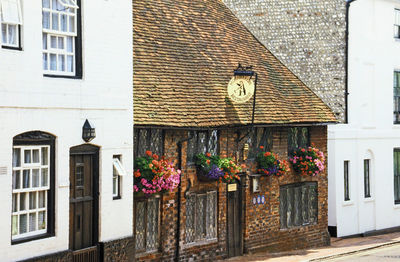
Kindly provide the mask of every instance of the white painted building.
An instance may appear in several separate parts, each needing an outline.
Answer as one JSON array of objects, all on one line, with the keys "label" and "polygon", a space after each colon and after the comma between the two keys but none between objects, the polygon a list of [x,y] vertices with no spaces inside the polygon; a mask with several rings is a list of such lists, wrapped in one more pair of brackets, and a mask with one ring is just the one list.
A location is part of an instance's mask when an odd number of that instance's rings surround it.
[{"label": "white painted building", "polygon": [[352,2],[349,11],[349,38],[348,105],[348,124],[329,126],[328,139],[329,206],[329,222],[330,230],[337,231],[337,236],[347,236],[400,227],[400,154],[395,152],[400,146],[400,124],[398,114],[400,110],[399,101],[395,96],[400,93],[396,87],[400,88],[400,69],[400,40],[399,36],[400,14],[400,0],[358,0]]},{"label": "white painted building", "polygon": [[[108,243],[132,238],[133,197],[132,166],[133,157],[132,52],[132,2],[123,0],[100,0],[92,1],[70,0],[0,0],[0,8],[2,27],[0,57],[0,261],[13,261],[51,254],[63,257],[69,252],[102,243],[107,257]],[[86,120],[95,128],[95,138],[87,144],[82,138],[83,126]]]}]

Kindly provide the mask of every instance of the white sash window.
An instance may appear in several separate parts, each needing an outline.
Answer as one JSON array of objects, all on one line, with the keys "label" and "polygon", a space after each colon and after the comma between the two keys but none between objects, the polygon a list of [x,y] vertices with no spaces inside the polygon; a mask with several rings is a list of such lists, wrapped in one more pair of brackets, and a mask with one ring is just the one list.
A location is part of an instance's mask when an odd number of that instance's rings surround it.
[{"label": "white sash window", "polygon": [[18,48],[20,45],[19,35],[20,25],[22,25],[22,16],[21,9],[20,0],[0,0],[0,5],[1,27],[1,38],[2,46],[14,47]]},{"label": "white sash window", "polygon": [[77,35],[77,10],[78,8],[76,0],[42,0],[42,16],[43,38],[43,69],[45,74],[74,76],[76,72],[75,64],[76,56],[76,51],[75,42]]}]

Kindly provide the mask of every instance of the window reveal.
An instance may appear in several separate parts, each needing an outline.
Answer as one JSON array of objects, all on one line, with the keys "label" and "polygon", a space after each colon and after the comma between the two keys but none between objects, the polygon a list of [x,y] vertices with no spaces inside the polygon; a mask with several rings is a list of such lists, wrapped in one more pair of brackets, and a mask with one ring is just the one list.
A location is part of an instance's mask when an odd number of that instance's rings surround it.
[{"label": "window reveal", "polygon": [[311,224],[317,223],[318,215],[318,205],[317,182],[305,182],[307,183],[302,183],[286,185],[280,187],[280,224],[281,229],[284,229],[299,226],[305,226]]}]

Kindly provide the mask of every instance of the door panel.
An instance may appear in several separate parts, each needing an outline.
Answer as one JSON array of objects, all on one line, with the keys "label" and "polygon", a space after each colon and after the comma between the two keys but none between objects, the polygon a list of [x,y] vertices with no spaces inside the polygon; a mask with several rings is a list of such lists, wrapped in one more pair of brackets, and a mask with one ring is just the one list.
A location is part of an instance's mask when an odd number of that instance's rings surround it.
[{"label": "door panel", "polygon": [[70,184],[71,182],[70,191],[70,249],[77,250],[89,247],[95,245],[93,236],[94,230],[97,224],[93,216],[95,205],[94,182],[93,184],[94,177],[93,166],[94,156],[91,154],[79,154],[70,156]]},{"label": "door panel", "polygon": [[228,257],[232,257],[239,256],[243,254],[242,238],[242,209],[241,188],[239,184],[237,186],[237,191],[227,192],[227,231]]}]

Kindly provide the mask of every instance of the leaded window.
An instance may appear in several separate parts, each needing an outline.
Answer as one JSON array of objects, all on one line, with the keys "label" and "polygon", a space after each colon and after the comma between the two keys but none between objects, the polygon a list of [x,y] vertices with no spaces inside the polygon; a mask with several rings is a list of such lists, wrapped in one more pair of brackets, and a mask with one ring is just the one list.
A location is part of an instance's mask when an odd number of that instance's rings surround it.
[{"label": "leaded window", "polygon": [[394,76],[393,93],[393,98],[394,118],[394,124],[399,124],[400,122],[400,72],[394,72]]},{"label": "leaded window", "polygon": [[20,28],[22,24],[22,20],[21,5],[20,0],[0,0],[0,8],[1,32],[2,30],[1,39],[1,43],[3,47],[20,48]]},{"label": "leaded window", "polygon": [[394,32],[394,37],[398,39],[400,38],[400,11],[399,9],[395,9],[395,15]]},{"label": "leaded window", "polygon": [[[272,149],[273,144],[272,129],[270,128],[253,128],[248,135],[247,142],[249,146],[249,153],[248,158],[252,159],[256,157],[259,152],[264,151],[271,151]],[[263,149],[260,148],[263,147]]]},{"label": "leaded window", "polygon": [[296,127],[292,128],[288,128],[288,153],[291,157],[295,151],[299,148],[306,148],[310,146],[310,141],[309,128],[307,127]]},{"label": "leaded window", "polygon": [[400,204],[400,149],[394,149],[394,200],[395,204]]},{"label": "leaded window", "polygon": [[135,128],[134,131],[134,153],[135,157],[140,157],[145,156],[145,151],[149,150],[153,153],[159,155],[163,155],[163,138],[164,140],[163,131],[160,129],[153,129],[149,128],[147,129]]},{"label": "leaded window", "polygon": [[137,252],[148,252],[157,251],[159,247],[159,230],[160,208],[160,198],[151,198],[147,199],[135,200],[135,246]]},{"label": "leaded window", "polygon": [[193,193],[189,194],[186,200],[186,212],[185,243],[191,243],[207,240],[212,240],[217,238],[217,191],[211,191],[206,193]]},{"label": "leaded window", "polygon": [[43,70],[45,74],[69,76],[76,76],[77,70],[77,54],[78,20],[78,5],[77,0],[42,0],[42,28],[43,32],[42,36],[43,44]]},{"label": "leaded window", "polygon": [[317,223],[318,217],[318,203],[317,182],[304,182],[306,183],[301,183],[286,185],[280,187],[280,225],[281,229],[290,228],[300,226],[304,226]]},{"label": "leaded window", "polygon": [[218,130],[212,130],[208,131],[190,131],[188,135],[192,138],[188,141],[187,150],[187,162],[193,162],[196,154],[205,153],[209,152],[213,155],[217,155],[219,152],[219,134]]}]

